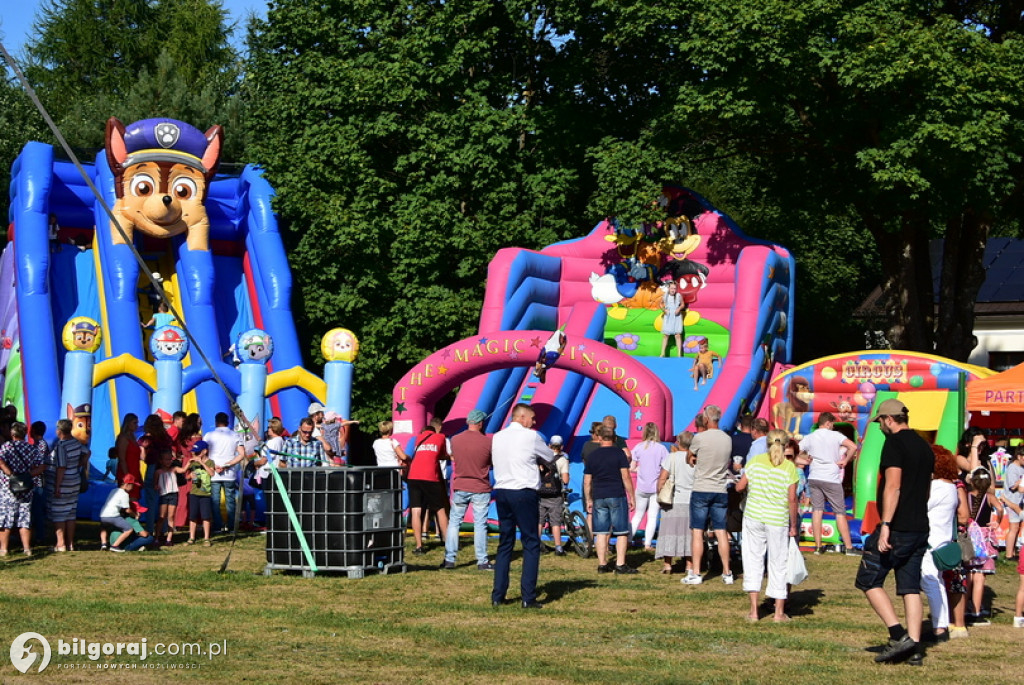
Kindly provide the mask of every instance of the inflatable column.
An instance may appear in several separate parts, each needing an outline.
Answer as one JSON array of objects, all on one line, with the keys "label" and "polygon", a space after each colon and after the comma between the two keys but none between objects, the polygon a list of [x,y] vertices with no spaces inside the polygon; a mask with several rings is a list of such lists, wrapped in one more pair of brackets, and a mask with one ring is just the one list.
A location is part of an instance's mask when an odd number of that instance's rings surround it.
[{"label": "inflatable column", "polygon": [[183,379],[183,371],[182,362],[189,349],[189,344],[183,330],[175,326],[168,325],[156,329],[150,339],[150,351],[155,361],[154,365],[157,375],[157,388],[152,400],[152,411],[162,410],[171,415],[182,409]]},{"label": "inflatable column", "polygon": [[321,351],[325,360],[324,379],[327,385],[327,409],[337,412],[344,419],[351,419],[351,395],[353,376],[353,362],[358,354],[359,344],[358,339],[349,329],[335,328],[328,332],[322,340]]},{"label": "inflatable column", "polygon": [[61,407],[71,406],[92,405],[93,373],[95,362],[94,354],[102,342],[102,332],[98,323],[87,317],[76,317],[69,320],[63,329],[62,341],[67,351],[64,363],[64,373],[61,397]]},{"label": "inflatable column", "polygon": [[[241,393],[236,400],[247,420],[253,421],[262,415],[266,400],[267,364],[273,353],[273,340],[267,332],[260,329],[251,329],[239,334],[235,344],[236,354],[240,361],[239,369],[241,380]],[[265,426],[267,417],[262,417]]]}]

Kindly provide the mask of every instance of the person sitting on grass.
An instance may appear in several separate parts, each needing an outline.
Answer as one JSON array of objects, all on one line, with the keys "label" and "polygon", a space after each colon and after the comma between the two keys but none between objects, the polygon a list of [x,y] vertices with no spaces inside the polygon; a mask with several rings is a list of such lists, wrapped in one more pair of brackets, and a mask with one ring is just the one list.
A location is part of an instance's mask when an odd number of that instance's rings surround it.
[{"label": "person sitting on grass", "polygon": [[[138,521],[138,515],[145,510],[130,500],[130,493],[138,489],[139,483],[133,474],[125,474],[121,485],[109,494],[100,512],[100,522],[121,532],[108,548],[108,534],[105,528],[101,528],[101,549],[108,549],[112,552],[121,552],[138,550],[156,541]],[[130,539],[135,535],[135,539]]]}]

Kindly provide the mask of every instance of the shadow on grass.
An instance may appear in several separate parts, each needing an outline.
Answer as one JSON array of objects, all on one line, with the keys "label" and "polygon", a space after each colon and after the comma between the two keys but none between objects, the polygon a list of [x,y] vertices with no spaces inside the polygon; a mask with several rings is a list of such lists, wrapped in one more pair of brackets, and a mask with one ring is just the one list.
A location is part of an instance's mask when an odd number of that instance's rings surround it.
[{"label": "shadow on grass", "polygon": [[819,604],[824,594],[823,590],[819,589],[804,589],[790,592],[787,604],[787,612],[791,617],[802,616],[809,616],[814,614],[814,607]]},{"label": "shadow on grass", "polygon": [[550,581],[540,584],[538,588],[538,595],[542,596],[546,602],[550,602],[557,601],[572,593],[587,589],[597,587],[598,583],[592,579],[579,579],[577,580],[562,580]]}]

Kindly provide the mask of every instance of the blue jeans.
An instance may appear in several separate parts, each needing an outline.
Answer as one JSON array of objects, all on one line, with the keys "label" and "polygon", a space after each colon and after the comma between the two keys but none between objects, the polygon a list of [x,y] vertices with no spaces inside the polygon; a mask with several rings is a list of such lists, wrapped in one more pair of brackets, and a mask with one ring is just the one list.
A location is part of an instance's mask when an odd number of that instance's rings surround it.
[{"label": "blue jeans", "polygon": [[501,602],[505,600],[509,584],[511,557],[516,538],[516,528],[518,527],[523,549],[523,567],[521,579],[522,602],[529,603],[536,600],[536,587],[539,570],[540,551],[539,524],[539,497],[537,491],[532,489],[513,490],[495,489],[493,493],[496,505],[499,522],[499,543],[496,556],[494,585],[492,591],[492,601]]},{"label": "blue jeans", "polygon": [[474,529],[474,544],[477,563],[484,564],[489,561],[487,551],[487,515],[491,498],[491,493],[473,493],[465,491],[453,491],[452,505],[446,537],[445,552],[445,561],[455,563],[458,547],[459,530],[469,505],[473,505]]},{"label": "blue jeans", "polygon": [[145,537],[135,534],[123,548],[127,551],[135,551],[142,548],[156,543],[156,538],[151,535]]},{"label": "blue jeans", "polygon": [[[211,490],[213,509],[213,527],[214,531],[218,531],[222,530],[226,527],[233,529],[236,515],[236,501],[238,490],[238,485],[237,481],[212,481],[212,486]],[[225,526],[222,520],[220,504],[222,491],[223,490],[225,499],[228,519],[227,526]]]}]

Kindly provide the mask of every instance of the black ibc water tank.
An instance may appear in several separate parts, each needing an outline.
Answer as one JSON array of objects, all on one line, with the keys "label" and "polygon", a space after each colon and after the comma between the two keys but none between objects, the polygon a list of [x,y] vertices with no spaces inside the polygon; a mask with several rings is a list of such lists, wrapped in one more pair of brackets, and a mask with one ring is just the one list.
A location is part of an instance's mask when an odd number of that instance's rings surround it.
[{"label": "black ibc water tank", "polygon": [[[348,571],[367,569],[387,570],[403,564],[404,534],[401,513],[402,500],[399,469],[375,467],[281,469],[279,473],[319,571]],[[273,477],[267,492],[267,569],[308,571],[309,567],[285,506],[282,493]]]}]

